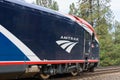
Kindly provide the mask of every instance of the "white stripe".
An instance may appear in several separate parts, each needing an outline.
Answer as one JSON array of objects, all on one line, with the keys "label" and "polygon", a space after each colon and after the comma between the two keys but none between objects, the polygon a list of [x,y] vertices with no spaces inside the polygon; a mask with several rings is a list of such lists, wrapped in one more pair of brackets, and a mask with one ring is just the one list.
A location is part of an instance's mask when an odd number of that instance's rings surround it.
[{"label": "white stripe", "polygon": [[91,35],[92,35],[93,31],[90,30],[86,25],[78,23]]},{"label": "white stripe", "polygon": [[67,42],[71,42],[70,41],[64,40],[59,40],[55,42],[60,45]]},{"label": "white stripe", "polygon": [[64,49],[70,45],[71,44],[73,44],[73,42],[68,42],[70,43],[66,43],[60,46],[63,48]]},{"label": "white stripe", "polygon": [[[31,61],[40,61],[40,59],[34,54],[36,53],[34,53],[23,43],[11,33],[6,29],[2,26],[0,24],[0,32],[5,36],[15,45],[28,57]],[[18,57],[19,57],[19,56],[18,55]]]},{"label": "white stripe", "polygon": [[69,54],[70,53],[72,49],[78,42],[74,43],[67,48],[66,50]]}]

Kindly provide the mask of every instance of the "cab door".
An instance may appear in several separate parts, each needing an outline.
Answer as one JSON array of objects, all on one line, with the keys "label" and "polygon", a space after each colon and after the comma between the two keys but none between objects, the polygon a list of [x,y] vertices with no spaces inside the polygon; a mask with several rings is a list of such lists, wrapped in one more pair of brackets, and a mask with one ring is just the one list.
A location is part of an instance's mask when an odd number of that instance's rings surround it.
[{"label": "cab door", "polygon": [[83,56],[85,60],[86,58],[86,60],[90,58],[91,50],[92,37],[87,31],[84,31],[84,45]]}]

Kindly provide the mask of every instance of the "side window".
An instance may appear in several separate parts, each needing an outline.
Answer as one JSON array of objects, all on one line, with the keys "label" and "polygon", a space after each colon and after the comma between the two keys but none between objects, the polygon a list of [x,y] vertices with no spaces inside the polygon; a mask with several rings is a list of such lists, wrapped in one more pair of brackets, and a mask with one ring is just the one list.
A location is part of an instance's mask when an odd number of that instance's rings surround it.
[{"label": "side window", "polygon": [[92,42],[94,42],[95,38],[95,34],[93,32],[92,34]]},{"label": "side window", "polygon": [[87,32],[85,30],[85,38],[87,41],[91,40],[91,35]]}]

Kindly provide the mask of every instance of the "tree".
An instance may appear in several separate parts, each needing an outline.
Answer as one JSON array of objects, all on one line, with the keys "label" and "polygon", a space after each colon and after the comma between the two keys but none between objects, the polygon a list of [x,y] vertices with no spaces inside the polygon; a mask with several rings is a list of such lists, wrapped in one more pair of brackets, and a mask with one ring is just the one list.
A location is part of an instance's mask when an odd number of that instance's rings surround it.
[{"label": "tree", "polygon": [[113,52],[111,57],[114,61],[115,65],[120,65],[120,22],[116,21],[115,21],[113,25],[112,33],[113,39],[114,46],[113,44],[114,47]]},{"label": "tree", "polygon": [[[110,9],[110,0],[79,0],[79,2],[77,4],[73,3],[70,5],[70,10],[69,14],[75,15],[84,19],[90,23],[91,23],[92,26],[95,27],[98,25],[100,19],[101,20],[103,18],[105,18],[107,22],[111,21],[111,15],[112,17],[111,13],[112,13]],[[78,7],[75,7],[76,6]]]},{"label": "tree", "polygon": [[113,25],[113,31],[114,29],[113,34],[114,45],[115,44],[120,44],[120,22],[116,21],[115,21]]},{"label": "tree", "polygon": [[78,16],[80,15],[78,11],[79,11],[81,10],[78,10],[79,8],[78,9],[76,8],[74,3],[73,2],[70,6],[70,9],[69,14],[75,15]]},{"label": "tree", "polygon": [[36,0],[36,4],[39,5],[43,6],[44,7],[51,8],[49,9],[57,10],[58,12],[59,8],[58,5],[56,1],[48,0]]}]

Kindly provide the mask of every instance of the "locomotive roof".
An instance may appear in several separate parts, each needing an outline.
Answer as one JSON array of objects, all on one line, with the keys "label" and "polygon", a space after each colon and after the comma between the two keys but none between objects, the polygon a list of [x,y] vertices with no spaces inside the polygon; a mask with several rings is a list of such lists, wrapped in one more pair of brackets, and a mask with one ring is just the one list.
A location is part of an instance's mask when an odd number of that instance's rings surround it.
[{"label": "locomotive roof", "polygon": [[96,34],[93,28],[89,23],[82,19],[78,17],[70,15],[66,15],[54,10],[49,9],[44,7],[35,5],[33,4],[29,4],[22,1],[14,0],[2,0],[5,1],[13,3],[27,7],[33,9],[42,11],[50,13],[56,15],[66,18],[68,18],[76,22],[81,26],[88,32],[89,32],[91,36],[94,32],[95,36],[95,39],[98,43],[97,37],[96,39]]}]

